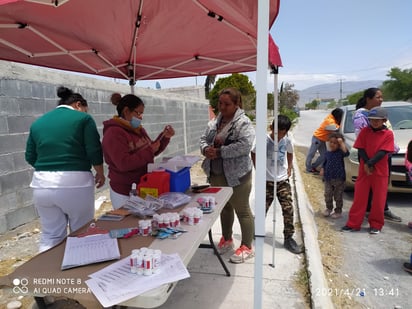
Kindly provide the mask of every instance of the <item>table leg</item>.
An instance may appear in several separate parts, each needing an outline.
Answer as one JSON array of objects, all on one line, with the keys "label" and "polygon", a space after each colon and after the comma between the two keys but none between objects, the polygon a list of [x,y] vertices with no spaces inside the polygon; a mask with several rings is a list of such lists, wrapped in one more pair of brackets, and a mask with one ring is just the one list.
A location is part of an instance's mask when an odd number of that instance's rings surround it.
[{"label": "table leg", "polygon": [[226,276],[230,277],[231,276],[230,272],[227,267],[221,256],[218,252],[216,247],[213,241],[212,232],[213,231],[209,230],[208,235],[210,244],[201,244],[200,243],[199,248],[212,248],[214,251],[214,253],[217,257],[219,261],[224,269],[226,273]]},{"label": "table leg", "polygon": [[46,309],[47,307],[46,303],[45,302],[44,297],[34,296],[34,299],[36,303],[38,309]]}]

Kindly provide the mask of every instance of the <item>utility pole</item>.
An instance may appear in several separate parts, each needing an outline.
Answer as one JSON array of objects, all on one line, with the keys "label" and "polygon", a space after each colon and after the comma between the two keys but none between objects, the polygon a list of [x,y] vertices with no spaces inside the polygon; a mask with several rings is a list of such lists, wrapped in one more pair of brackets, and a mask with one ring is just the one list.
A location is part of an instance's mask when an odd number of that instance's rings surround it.
[{"label": "utility pole", "polygon": [[345,80],[341,78],[337,80],[340,82],[340,98],[339,102],[343,101],[342,100],[342,81]]}]

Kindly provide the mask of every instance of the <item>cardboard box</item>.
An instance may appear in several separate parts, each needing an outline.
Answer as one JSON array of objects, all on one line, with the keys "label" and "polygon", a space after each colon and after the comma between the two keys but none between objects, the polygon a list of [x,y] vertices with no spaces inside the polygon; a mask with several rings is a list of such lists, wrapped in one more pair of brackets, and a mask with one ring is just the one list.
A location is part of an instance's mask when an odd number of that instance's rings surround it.
[{"label": "cardboard box", "polygon": [[190,167],[186,167],[176,172],[168,170],[166,170],[170,175],[170,192],[182,192],[182,193],[186,192],[189,188],[191,184],[190,173]]}]

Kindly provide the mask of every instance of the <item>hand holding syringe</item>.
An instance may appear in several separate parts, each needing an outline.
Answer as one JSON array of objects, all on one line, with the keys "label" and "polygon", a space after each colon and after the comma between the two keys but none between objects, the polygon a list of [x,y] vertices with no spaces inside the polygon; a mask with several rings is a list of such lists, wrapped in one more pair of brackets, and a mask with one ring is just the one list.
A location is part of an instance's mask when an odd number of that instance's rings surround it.
[{"label": "hand holding syringe", "polygon": [[168,138],[172,138],[170,137],[174,136],[175,132],[172,126],[170,125],[166,125],[161,135],[161,138],[160,139],[164,137]]},{"label": "hand holding syringe", "polygon": [[172,138],[170,137],[174,136],[175,132],[172,126],[168,125],[167,125],[162,132],[158,137],[151,145],[153,151],[156,152],[157,152],[160,146],[160,141],[163,137],[168,138]]}]

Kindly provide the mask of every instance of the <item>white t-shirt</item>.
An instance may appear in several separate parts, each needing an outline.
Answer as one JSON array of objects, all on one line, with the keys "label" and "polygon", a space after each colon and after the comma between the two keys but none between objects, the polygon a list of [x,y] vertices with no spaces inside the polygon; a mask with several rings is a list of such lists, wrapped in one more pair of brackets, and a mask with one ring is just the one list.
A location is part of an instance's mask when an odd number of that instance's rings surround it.
[{"label": "white t-shirt", "polygon": [[[287,153],[293,153],[293,147],[291,142],[289,138],[285,135],[278,143],[277,171],[276,181],[282,181],[288,178],[288,171]],[[267,151],[266,156],[267,160],[266,167],[266,181],[275,181],[274,172],[274,161],[275,157],[274,146],[274,141],[268,133],[266,140],[267,144]],[[252,148],[252,152],[255,153],[256,149],[256,139]]]}]

